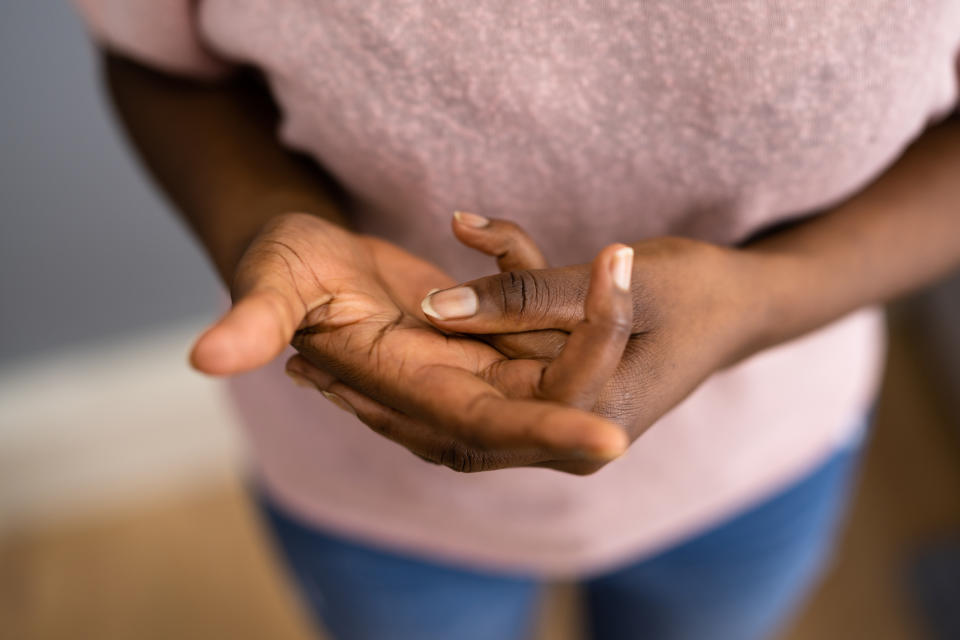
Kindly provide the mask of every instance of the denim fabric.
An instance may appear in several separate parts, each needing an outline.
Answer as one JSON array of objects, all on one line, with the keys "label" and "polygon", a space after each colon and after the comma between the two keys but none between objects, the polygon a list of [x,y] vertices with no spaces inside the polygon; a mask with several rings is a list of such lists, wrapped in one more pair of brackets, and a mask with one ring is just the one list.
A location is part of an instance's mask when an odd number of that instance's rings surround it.
[{"label": "denim fabric", "polygon": [[[861,441],[856,438],[796,484],[712,529],[668,549],[582,581],[589,628],[594,640],[757,640],[770,637],[802,601],[816,581],[830,550],[847,499]],[[335,640],[510,640],[530,637],[542,582],[537,576],[483,573],[371,548],[304,525],[265,499],[262,504],[269,524],[307,603]]]}]

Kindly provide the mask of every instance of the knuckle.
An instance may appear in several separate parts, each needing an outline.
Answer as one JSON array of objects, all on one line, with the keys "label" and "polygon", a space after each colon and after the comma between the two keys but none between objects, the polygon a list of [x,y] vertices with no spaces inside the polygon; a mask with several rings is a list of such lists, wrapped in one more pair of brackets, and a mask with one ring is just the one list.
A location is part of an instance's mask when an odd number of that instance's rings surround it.
[{"label": "knuckle", "polygon": [[627,314],[618,312],[603,315],[597,318],[591,319],[591,322],[602,329],[610,338],[619,340],[629,337],[633,331],[633,325],[632,320]]},{"label": "knuckle", "polygon": [[610,332],[619,336],[632,334],[634,327],[634,320],[635,316],[632,299],[623,297],[614,297],[588,309],[587,314],[590,322],[601,325]]},{"label": "knuckle", "polygon": [[609,319],[608,324],[612,333],[616,334],[619,337],[625,337],[630,335],[633,328],[631,318],[626,314],[622,313],[618,313]]},{"label": "knuckle", "polygon": [[519,245],[530,244],[530,239],[524,229],[514,222],[505,220],[500,230],[500,239],[503,246],[504,250],[515,250]]},{"label": "knuckle", "polygon": [[506,235],[515,236],[524,233],[522,229],[518,224],[513,221],[509,220],[501,220],[501,228],[502,232]]},{"label": "knuckle", "polygon": [[503,312],[508,316],[521,317],[537,316],[550,308],[550,289],[541,276],[534,272],[527,270],[518,270],[496,275],[495,294],[499,296],[499,303]]},{"label": "knuckle", "polygon": [[485,469],[484,462],[484,457],[481,453],[465,447],[457,443],[452,443],[441,449],[437,458],[438,463],[447,467],[459,473],[474,473]]},{"label": "knuckle", "polygon": [[494,286],[494,294],[500,307],[502,312],[506,315],[519,315],[522,311],[525,305],[523,299],[524,293],[520,285],[520,281],[515,271],[495,275]]}]

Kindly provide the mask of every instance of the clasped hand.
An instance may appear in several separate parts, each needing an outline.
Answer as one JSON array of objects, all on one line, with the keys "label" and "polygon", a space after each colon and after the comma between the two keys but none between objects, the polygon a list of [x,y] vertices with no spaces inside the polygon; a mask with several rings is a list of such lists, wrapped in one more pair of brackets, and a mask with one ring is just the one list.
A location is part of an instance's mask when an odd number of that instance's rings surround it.
[{"label": "clasped hand", "polygon": [[550,268],[532,239],[515,224],[462,213],[455,218],[452,231],[463,244],[496,257],[502,273],[459,285],[437,267],[383,240],[354,234],[307,214],[288,214],[273,219],[248,248],[235,273],[232,309],[198,339],[192,354],[193,365],[207,373],[225,375],[256,368],[274,359],[290,342],[300,352],[287,363],[288,372],[354,412],[369,427],[426,460],[466,472],[522,466],[543,466],[578,474],[591,473],[622,454],[633,440],[717,369],[743,356],[751,345],[752,299],[738,252],[690,240],[669,238],[605,247],[589,265]]}]

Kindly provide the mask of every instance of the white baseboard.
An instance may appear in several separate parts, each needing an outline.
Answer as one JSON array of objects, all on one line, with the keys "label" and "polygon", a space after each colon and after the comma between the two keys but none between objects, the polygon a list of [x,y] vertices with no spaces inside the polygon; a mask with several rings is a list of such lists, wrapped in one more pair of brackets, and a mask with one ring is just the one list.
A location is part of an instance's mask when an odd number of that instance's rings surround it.
[{"label": "white baseboard", "polygon": [[219,381],[206,378],[187,367],[186,351],[204,323],[193,322],[105,343],[87,345],[0,367],[0,532],[143,499],[144,495],[176,488],[205,486],[233,474],[243,461],[242,446]]}]

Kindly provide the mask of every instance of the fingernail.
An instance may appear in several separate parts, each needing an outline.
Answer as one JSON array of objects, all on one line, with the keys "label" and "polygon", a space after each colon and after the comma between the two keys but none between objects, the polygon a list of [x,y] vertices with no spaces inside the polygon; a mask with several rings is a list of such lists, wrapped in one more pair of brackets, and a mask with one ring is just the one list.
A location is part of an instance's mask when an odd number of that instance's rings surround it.
[{"label": "fingernail", "polygon": [[490,220],[487,218],[476,214],[460,211],[456,211],[454,214],[454,218],[460,223],[466,226],[474,228],[482,228],[486,227],[490,224]]},{"label": "fingernail", "polygon": [[628,247],[624,247],[615,251],[611,266],[612,277],[616,287],[625,292],[630,290],[632,273],[632,268],[634,252],[632,248]]},{"label": "fingernail", "polygon": [[356,416],[356,410],[340,396],[334,393],[327,391],[321,391],[322,395],[328,400],[340,409]]},{"label": "fingernail", "polygon": [[474,290],[469,287],[457,287],[452,289],[431,293],[421,301],[421,308],[425,314],[437,319],[444,320],[468,318],[476,314],[478,309],[478,299]]},{"label": "fingernail", "polygon": [[293,371],[287,370],[284,372],[293,382],[296,386],[305,388],[316,389],[316,385],[306,377]]}]

